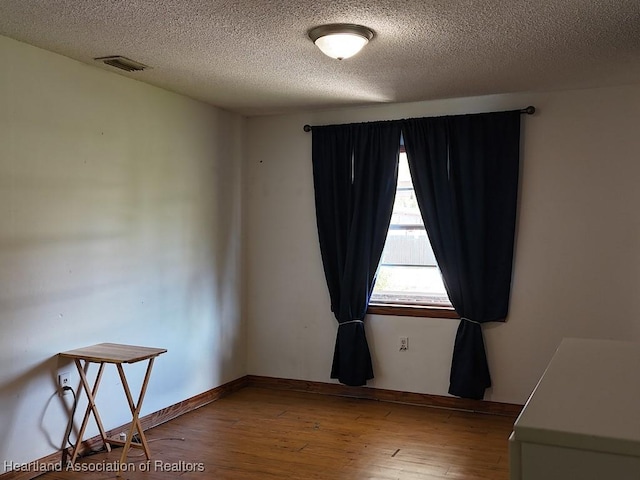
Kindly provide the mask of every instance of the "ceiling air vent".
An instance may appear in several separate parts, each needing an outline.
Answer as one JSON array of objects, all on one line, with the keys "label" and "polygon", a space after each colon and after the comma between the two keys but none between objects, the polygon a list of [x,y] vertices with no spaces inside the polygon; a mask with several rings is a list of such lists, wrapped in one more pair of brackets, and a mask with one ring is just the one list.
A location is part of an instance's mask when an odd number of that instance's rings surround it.
[{"label": "ceiling air vent", "polygon": [[103,63],[128,72],[133,72],[145,70],[150,67],[122,56],[109,56],[96,58],[93,60],[99,61]]}]

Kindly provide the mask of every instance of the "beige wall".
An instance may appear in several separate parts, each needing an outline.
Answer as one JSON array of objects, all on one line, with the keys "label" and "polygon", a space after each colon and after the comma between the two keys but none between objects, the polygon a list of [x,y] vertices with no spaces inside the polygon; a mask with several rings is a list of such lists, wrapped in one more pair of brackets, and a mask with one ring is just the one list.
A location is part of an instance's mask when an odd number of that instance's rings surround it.
[{"label": "beige wall", "polygon": [[[163,347],[169,351],[157,360],[142,414],[158,410],[246,374],[244,329],[241,308],[241,167],[243,118],[206,105],[0,36],[0,302],[0,461],[21,462],[37,459],[60,449],[68,415],[55,393],[57,372],[70,371],[74,386],[79,380],[72,365],[59,363],[56,352],[106,341]],[[128,410],[116,373],[108,368],[97,401],[107,429],[128,421]],[[143,372],[140,364],[129,367],[130,381],[137,390]],[[71,396],[63,398],[70,406]]]},{"label": "beige wall", "polygon": [[[535,116],[523,117],[522,183],[511,308],[507,324],[492,324],[484,328],[494,386],[485,397],[494,401],[524,403],[561,339],[566,336],[640,340],[640,189],[637,184],[640,177],[640,85],[625,87],[537,94],[519,94],[415,103],[248,119],[247,174],[246,196],[249,227],[247,237],[248,369],[253,374],[328,382],[336,328],[330,309],[316,234],[311,164],[311,134],[303,133],[302,125],[340,123],[511,109],[533,104],[539,109]],[[372,351],[376,379],[369,384],[375,387],[444,395],[447,391],[452,346],[457,324],[455,320],[372,316],[367,319],[367,333]],[[398,352],[400,335],[409,337],[410,351]]]}]

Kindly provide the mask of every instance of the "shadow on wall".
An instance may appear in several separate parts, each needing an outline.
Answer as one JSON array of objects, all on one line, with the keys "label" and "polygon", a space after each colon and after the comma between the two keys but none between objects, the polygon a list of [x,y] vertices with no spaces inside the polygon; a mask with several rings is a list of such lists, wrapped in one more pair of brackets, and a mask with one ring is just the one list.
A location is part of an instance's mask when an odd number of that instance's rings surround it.
[{"label": "shadow on wall", "polygon": [[[212,361],[205,367],[201,380],[214,387],[235,379],[245,374],[244,329],[242,321],[241,282],[242,229],[241,176],[241,145],[236,122],[230,121],[226,114],[220,113],[217,119],[216,138],[212,140],[214,154],[210,163],[197,165],[197,179],[193,189],[201,198],[197,208],[193,209],[188,231],[183,232],[190,242],[190,247],[186,253],[186,264],[193,265],[184,286],[185,310],[187,314],[185,322],[189,324],[187,340],[190,344],[200,346],[189,350],[193,356],[203,351],[208,352]],[[192,357],[188,363],[202,363],[202,358]]]},{"label": "shadow on wall", "polygon": [[[65,421],[69,418],[72,412],[72,401],[68,402],[58,395],[57,374],[60,366],[57,354],[35,365],[20,375],[0,385],[0,399],[2,399],[2,414],[0,418],[0,431],[5,434],[0,435],[0,460],[4,466],[5,461],[15,461],[7,456],[11,442],[26,441],[20,438],[21,432],[17,427],[23,420],[20,416],[20,405],[31,385],[36,383],[41,384],[41,379],[48,375],[51,394],[41,405],[41,410],[34,411],[32,417],[38,417],[38,425],[48,444],[53,450],[60,451],[65,445],[64,431],[54,431],[48,426],[46,421],[48,413],[55,407],[56,403],[63,409]],[[54,413],[58,416],[59,412]]]},{"label": "shadow on wall", "polygon": [[241,278],[243,245],[242,226],[241,168],[242,148],[236,124],[220,119],[221,127],[218,131],[218,137],[216,157],[220,166],[216,169],[215,184],[216,227],[213,239],[218,302],[217,311],[220,318],[218,332],[221,355],[218,359],[219,378],[224,382],[232,380],[246,373],[244,343],[241,339],[244,335],[243,321],[242,286]]}]

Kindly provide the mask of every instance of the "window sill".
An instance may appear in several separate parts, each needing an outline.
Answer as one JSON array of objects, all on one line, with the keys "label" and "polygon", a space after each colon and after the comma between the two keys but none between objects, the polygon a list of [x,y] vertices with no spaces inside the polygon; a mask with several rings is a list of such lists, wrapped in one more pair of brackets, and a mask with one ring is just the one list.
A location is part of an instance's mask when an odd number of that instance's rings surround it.
[{"label": "window sill", "polygon": [[368,314],[386,315],[395,316],[428,317],[431,318],[444,318],[459,319],[460,317],[454,309],[450,307],[443,307],[419,305],[414,306],[389,304],[370,304],[367,310]]}]

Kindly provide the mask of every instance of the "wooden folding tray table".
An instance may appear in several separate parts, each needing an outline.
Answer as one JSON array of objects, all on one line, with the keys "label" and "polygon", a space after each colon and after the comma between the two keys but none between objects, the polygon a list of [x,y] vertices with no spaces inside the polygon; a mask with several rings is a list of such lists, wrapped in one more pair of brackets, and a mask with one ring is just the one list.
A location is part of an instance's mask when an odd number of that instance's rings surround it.
[{"label": "wooden folding tray table", "polygon": [[[76,460],[91,413],[93,413],[102,439],[107,450],[111,452],[111,445],[119,445],[123,447],[119,465],[121,469],[130,448],[142,448],[147,460],[150,460],[150,452],[147,441],[140,423],[139,416],[155,358],[168,350],[165,349],[107,343],[103,343],[95,345],[59,353],[60,357],[73,359],[81,379],[81,384],[77,396],[80,397],[80,392],[84,387],[88,400],[88,405],[82,422],[77,441],[71,455],[71,464]],[[98,410],[95,403],[95,398],[106,363],[115,364],[117,368],[132,415],[131,425],[125,441],[107,438]],[[149,360],[137,403],[134,403],[123,367],[124,363],[130,364],[145,360]],[[93,387],[90,387],[85,370],[89,363],[99,363],[99,369]],[[136,431],[141,442],[132,442]]]}]

